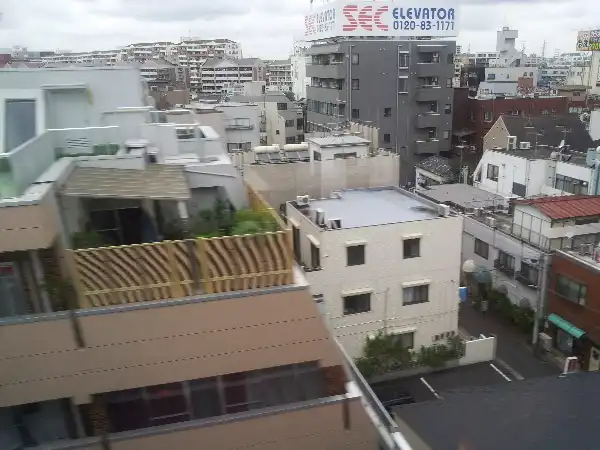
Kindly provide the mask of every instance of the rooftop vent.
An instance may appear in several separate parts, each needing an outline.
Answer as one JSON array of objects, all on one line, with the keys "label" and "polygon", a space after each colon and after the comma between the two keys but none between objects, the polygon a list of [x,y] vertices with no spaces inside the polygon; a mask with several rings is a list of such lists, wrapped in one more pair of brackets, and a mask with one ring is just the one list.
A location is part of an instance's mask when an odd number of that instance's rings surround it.
[{"label": "rooftop vent", "polygon": [[296,199],[296,204],[299,206],[305,206],[309,205],[310,201],[310,199],[309,195],[304,195],[300,196],[297,196]]}]

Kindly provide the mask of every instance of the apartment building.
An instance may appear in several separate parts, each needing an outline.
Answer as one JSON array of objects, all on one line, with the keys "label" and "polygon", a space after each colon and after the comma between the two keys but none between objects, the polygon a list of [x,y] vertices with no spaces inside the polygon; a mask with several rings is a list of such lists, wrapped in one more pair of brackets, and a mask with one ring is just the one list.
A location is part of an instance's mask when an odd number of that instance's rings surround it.
[{"label": "apartment building", "polygon": [[416,350],[423,346],[428,346],[457,332],[460,247],[462,227],[462,216],[448,213],[449,208],[424,199],[401,189],[390,187],[339,191],[324,199],[307,199],[302,197],[286,204],[286,215],[293,232],[294,256],[304,267],[315,297],[333,333],[352,357],[361,356],[366,339],[381,331],[396,335],[407,346]]},{"label": "apartment building", "polygon": [[600,249],[592,243],[577,249],[557,251],[553,258],[547,290],[546,326],[544,332],[548,337],[552,349],[565,357],[577,356],[583,370],[594,371],[600,370],[600,318],[598,304],[600,298],[598,290],[600,286]]},{"label": "apartment building", "polygon": [[454,70],[455,41],[398,41],[360,40],[356,41],[342,41],[333,45],[313,45],[308,52],[311,57],[310,63],[307,67],[307,76],[311,78],[311,83],[307,90],[307,128],[309,132],[331,130],[351,121],[375,125],[380,131],[376,147],[390,150],[399,154],[404,162],[401,177],[401,184],[406,185],[414,176],[414,164],[424,157],[450,150],[450,138],[452,127],[452,81]]},{"label": "apartment building", "polygon": [[140,74],[148,83],[151,90],[186,89],[190,89],[190,83],[189,68],[174,64],[162,59],[149,59],[139,64]]},{"label": "apartment building", "polygon": [[[251,189],[247,190],[213,129],[179,117],[175,123],[153,111],[137,68],[0,70],[3,121],[0,160],[0,235],[0,327],[4,338],[0,347],[0,439],[3,449],[35,448],[140,450],[151,448],[191,448],[198,445],[230,450],[248,445],[260,449],[324,447],[335,449],[400,449],[401,435],[383,408],[362,391],[364,384],[323,324],[303,273],[294,266],[290,232]],[[272,217],[269,233],[259,228],[244,236],[195,237],[198,214],[216,200]]]},{"label": "apartment building", "polygon": [[167,60],[171,62],[176,62],[177,50],[177,45],[172,42],[162,41],[164,42],[139,43],[131,44],[126,46],[120,50],[122,60],[127,61],[134,61],[142,63],[148,60],[157,59]]},{"label": "apartment building", "polygon": [[306,76],[306,66],[308,62],[308,57],[304,48],[303,51],[299,51],[294,55],[290,57],[291,63],[292,92],[297,100],[306,99],[307,95],[307,87],[310,83],[310,79]]},{"label": "apartment building", "polygon": [[49,65],[106,65],[111,66],[123,61],[124,61],[123,54],[120,50],[96,50],[98,51],[84,52],[72,52],[58,53],[41,58],[43,62]]},{"label": "apartment building", "polygon": [[226,86],[236,83],[242,83],[260,81],[264,81],[265,77],[265,69],[264,64],[259,58],[231,59],[226,59],[212,58],[205,61],[202,65],[199,73],[201,78],[195,78],[192,71],[191,81],[192,89],[198,90],[204,94],[220,94],[225,90]]},{"label": "apartment building", "polygon": [[453,121],[456,123],[455,130],[462,132],[458,138],[466,144],[474,146],[480,152],[489,147],[484,147],[484,138],[501,116],[519,116],[535,118],[541,116],[563,116],[569,113],[569,99],[564,95],[557,96],[509,97],[498,95],[474,95],[470,87],[454,89]]},{"label": "apartment building", "polygon": [[261,145],[278,145],[281,149],[286,144],[301,143],[305,141],[304,128],[304,118],[302,106],[298,103],[290,101],[284,93],[269,93],[259,96],[231,96],[230,101],[238,103],[254,103],[259,105],[261,116],[260,135]]},{"label": "apartment building", "polygon": [[290,58],[286,60],[279,60],[267,61],[265,64],[265,71],[266,89],[270,92],[282,92],[293,91],[292,72],[292,62]]},{"label": "apartment building", "polygon": [[462,243],[462,260],[472,265],[473,289],[479,289],[483,286],[493,287],[502,292],[515,304],[536,309],[540,301],[540,289],[546,264],[550,264],[552,253],[558,250],[577,250],[583,245],[595,244],[600,238],[600,227],[597,204],[598,196],[568,196],[548,197],[526,200],[514,200],[465,184],[449,184],[418,189],[419,195],[437,202],[444,202],[464,215]]}]

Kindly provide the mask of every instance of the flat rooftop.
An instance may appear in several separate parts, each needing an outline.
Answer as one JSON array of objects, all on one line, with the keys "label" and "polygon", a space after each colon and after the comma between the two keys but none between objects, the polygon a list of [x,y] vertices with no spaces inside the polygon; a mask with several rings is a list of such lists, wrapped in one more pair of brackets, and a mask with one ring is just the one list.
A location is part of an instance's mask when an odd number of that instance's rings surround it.
[{"label": "flat rooftop", "polygon": [[444,184],[442,185],[429,186],[426,188],[419,188],[418,193],[438,203],[442,203],[458,207],[462,209],[475,208],[490,208],[495,207],[504,203],[504,197],[467,184]]},{"label": "flat rooftop", "polygon": [[[530,160],[537,160],[542,159],[547,160],[551,159],[551,155],[558,152],[555,148],[539,145],[537,149],[532,148],[527,150],[522,149],[512,150],[508,150],[505,148],[493,148],[488,150],[506,154],[511,156],[524,158]],[[564,153],[567,159],[563,159],[562,162],[569,163],[581,166],[587,166],[586,161],[586,154],[580,151],[572,150]]]},{"label": "flat rooftop", "polygon": [[408,192],[394,187],[387,188],[363,189],[341,191],[341,198],[331,198],[315,200],[311,200],[310,205],[311,209],[323,209],[326,220],[333,219],[341,219],[341,228],[354,228],[433,219],[440,216],[435,204],[419,198]]}]

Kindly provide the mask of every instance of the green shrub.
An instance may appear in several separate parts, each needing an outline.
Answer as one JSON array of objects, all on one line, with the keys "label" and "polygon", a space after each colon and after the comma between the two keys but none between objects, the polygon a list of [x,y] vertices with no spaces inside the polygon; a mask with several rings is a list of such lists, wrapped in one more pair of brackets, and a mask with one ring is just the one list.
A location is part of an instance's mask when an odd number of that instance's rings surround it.
[{"label": "green shrub", "polygon": [[103,247],[107,245],[103,238],[100,234],[94,231],[83,231],[79,232],[73,233],[72,238],[72,245],[74,249],[82,249]]}]

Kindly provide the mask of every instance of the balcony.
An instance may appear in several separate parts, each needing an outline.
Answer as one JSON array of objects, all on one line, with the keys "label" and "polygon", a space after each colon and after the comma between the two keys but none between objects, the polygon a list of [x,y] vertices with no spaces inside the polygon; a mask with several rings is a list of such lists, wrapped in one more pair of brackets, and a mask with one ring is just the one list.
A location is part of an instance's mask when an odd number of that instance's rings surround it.
[{"label": "balcony", "polygon": [[442,92],[439,86],[429,85],[421,85],[418,89],[416,99],[419,102],[425,102],[438,101],[440,98]]},{"label": "balcony", "polygon": [[415,153],[420,154],[438,154],[440,147],[440,143],[439,139],[433,139],[431,140],[419,140],[415,142]]},{"label": "balcony", "polygon": [[416,118],[415,125],[418,128],[437,128],[440,123],[440,113],[426,113],[424,114],[418,114]]},{"label": "balcony", "polygon": [[515,276],[515,272],[514,268],[511,268],[504,265],[500,259],[496,259],[494,262],[494,268],[512,278],[513,277]]},{"label": "balcony", "polygon": [[432,77],[438,77],[442,76],[444,71],[446,68],[436,62],[428,63],[422,62],[417,63],[417,76],[421,78]]},{"label": "balcony", "polygon": [[346,77],[346,67],[344,62],[334,63],[324,65],[312,64],[306,64],[306,76],[310,78],[312,77],[328,79],[341,79]]}]

